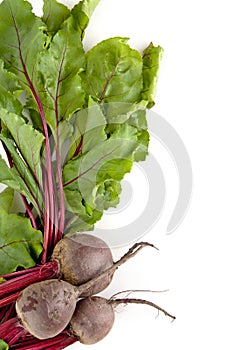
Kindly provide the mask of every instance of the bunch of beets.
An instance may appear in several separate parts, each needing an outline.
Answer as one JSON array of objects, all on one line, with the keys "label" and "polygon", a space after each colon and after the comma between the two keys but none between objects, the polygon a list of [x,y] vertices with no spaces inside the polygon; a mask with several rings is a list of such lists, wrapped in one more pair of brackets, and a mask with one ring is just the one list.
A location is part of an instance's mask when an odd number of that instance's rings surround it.
[{"label": "bunch of beets", "polygon": [[[41,17],[36,16],[30,3],[25,0],[2,0],[0,5],[0,184],[6,187],[0,194],[0,350],[13,349],[36,350],[48,349],[53,350],[62,349],[77,341],[87,344],[94,344],[108,334],[114,322],[114,310],[117,305],[130,303],[150,305],[173,319],[174,317],[152,302],[134,298],[119,298],[119,292],[108,300],[96,295],[108,287],[116,270],[129,259],[135,256],[142,248],[153,245],[146,242],[135,243],[121,259],[114,262],[111,251],[104,241],[88,233],[108,208],[117,206],[120,200],[121,182],[126,173],[130,172],[134,163],[146,159],[150,137],[147,123],[146,110],[153,107],[160,61],[163,52],[162,48],[151,43],[141,52],[129,46],[125,37],[116,37],[104,40],[86,52],[82,41],[91,16],[100,0],[82,0],[71,9],[55,0],[43,0],[43,13]],[[13,209],[16,197],[21,205]]]},{"label": "bunch of beets", "polygon": [[[16,298],[14,310],[10,307],[3,318],[3,309],[1,314],[4,321],[0,326],[0,338],[12,349],[26,349],[30,350],[49,349],[63,349],[74,342],[79,341],[84,344],[94,344],[104,338],[112,328],[114,321],[114,309],[117,305],[130,303],[141,304],[146,304],[155,308],[173,319],[176,318],[163,309],[150,301],[132,298],[116,298],[118,293],[108,300],[96,295],[109,285],[116,270],[129,259],[133,257],[143,248],[147,246],[156,248],[151,244],[146,242],[135,243],[121,259],[115,262],[113,260],[111,250],[104,241],[90,234],[75,234],[59,241],[53,252],[51,262],[29,273],[27,278],[24,273],[23,284],[27,284],[32,276],[40,276],[43,281],[32,284],[12,295]],[[11,278],[1,286],[10,291],[12,283]],[[8,304],[11,298],[5,297],[3,303]],[[19,283],[22,279],[19,272],[17,279]],[[49,273],[54,277],[50,280]]]}]

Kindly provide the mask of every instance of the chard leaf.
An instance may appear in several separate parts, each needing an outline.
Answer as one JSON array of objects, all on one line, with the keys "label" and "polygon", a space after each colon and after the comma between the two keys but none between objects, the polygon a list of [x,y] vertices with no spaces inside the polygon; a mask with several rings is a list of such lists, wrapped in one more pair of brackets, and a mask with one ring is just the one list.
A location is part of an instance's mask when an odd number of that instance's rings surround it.
[{"label": "chard leaf", "polygon": [[9,348],[8,344],[6,343],[1,339],[0,340],[0,350],[8,350]]},{"label": "chard leaf", "polygon": [[0,275],[1,275],[15,271],[18,267],[22,267],[27,268],[34,266],[39,256],[42,251],[42,233],[32,228],[31,224],[29,219],[13,214],[9,214],[4,211],[0,210]]},{"label": "chard leaf", "polygon": [[80,1],[77,5],[76,4],[72,10],[72,14],[74,19],[74,23],[75,27],[78,31],[82,40],[83,40],[85,34],[85,30],[87,27],[89,23],[90,18],[92,15],[96,7],[100,1],[101,0],[82,0],[84,1]]},{"label": "chard leaf", "polygon": [[65,20],[69,17],[71,13],[69,9],[64,5],[60,3],[59,3],[55,0],[44,0],[43,11],[43,15],[42,19],[45,24],[46,24],[48,32],[53,35],[60,29]]},{"label": "chard leaf", "polygon": [[138,51],[132,49],[126,43],[128,39],[116,37],[116,38],[107,39],[98,44],[87,53],[87,66],[85,74],[83,74],[83,78],[86,83],[86,87],[87,91],[94,99],[100,103],[105,102],[125,102],[134,103],[139,101],[142,87],[142,59]]},{"label": "chard leaf", "polygon": [[5,210],[3,211],[9,212],[10,208],[11,207],[14,196],[14,190],[10,188],[7,188],[1,192],[0,195],[0,210]]},{"label": "chard leaf", "polygon": [[74,29],[71,23],[71,17],[64,24],[61,30],[58,31],[54,37],[47,50],[44,50],[39,57],[38,69],[39,71],[38,80],[40,88],[40,97],[44,107],[47,121],[53,131],[55,131],[56,127],[61,119],[66,119],[83,106],[85,97],[80,78],[79,73],[85,66],[85,57],[84,52],[79,35]]},{"label": "chard leaf", "polygon": [[0,5],[0,58],[4,61],[6,68],[14,72],[20,79],[23,82],[28,86],[29,82],[33,80],[34,72],[38,55],[43,49],[46,38],[42,30],[44,26],[43,22],[32,12],[32,7],[29,2],[22,0],[4,0]]},{"label": "chard leaf", "polygon": [[13,113],[11,113],[4,109],[0,109],[0,118],[10,133],[15,142],[20,153],[25,163],[26,167],[28,167],[36,182],[40,185],[42,184],[41,163],[41,156],[40,154],[43,142],[44,142],[44,136],[38,131],[34,129],[31,125],[27,124],[23,118]]},{"label": "chard leaf", "polygon": [[143,82],[142,99],[148,101],[147,108],[151,108],[155,104],[154,100],[156,91],[156,87],[158,78],[159,67],[163,52],[163,49],[159,46],[155,47],[152,43],[144,50],[143,55]]}]

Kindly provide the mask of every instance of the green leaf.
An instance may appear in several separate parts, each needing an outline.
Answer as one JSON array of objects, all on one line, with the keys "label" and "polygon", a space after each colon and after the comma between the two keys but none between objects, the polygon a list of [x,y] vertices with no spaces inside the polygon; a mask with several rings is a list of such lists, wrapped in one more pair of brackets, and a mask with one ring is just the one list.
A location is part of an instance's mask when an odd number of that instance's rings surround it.
[{"label": "green leaf", "polygon": [[159,68],[161,59],[163,54],[163,49],[159,46],[155,47],[152,43],[144,50],[143,55],[143,82],[142,99],[148,101],[147,108],[151,108],[155,104],[154,100],[156,91],[156,87],[158,79]]},{"label": "green leaf", "polygon": [[142,107],[142,109],[139,105],[139,108],[131,114],[127,122],[130,125],[136,128],[137,130],[137,140],[138,146],[134,154],[134,158],[136,162],[145,160],[147,155],[148,155],[148,149],[150,138],[149,132],[148,132],[147,128],[148,128],[147,124],[146,113],[146,109]]},{"label": "green leaf", "polygon": [[72,14],[74,19],[74,24],[80,35],[81,39],[83,39],[85,34],[85,30],[87,27],[89,23],[90,18],[92,15],[96,7],[100,1],[101,0],[83,0],[78,3],[72,10]]},{"label": "green leaf", "polygon": [[115,37],[117,38],[107,39],[98,44],[87,53],[87,66],[85,76],[83,73],[83,78],[86,83],[86,88],[89,94],[98,102],[125,102],[134,103],[139,101],[142,87],[142,59],[138,51],[132,49],[126,43],[128,39]]},{"label": "green leaf", "polygon": [[115,133],[115,135],[120,135],[123,137],[124,134],[127,138],[127,133],[135,134],[137,141],[137,147],[133,154],[134,158],[134,161],[144,161],[148,153],[149,137],[146,115],[145,103],[146,102],[142,101],[138,104],[120,103],[112,103],[104,105],[105,112],[105,116],[107,120],[108,124],[107,129],[106,128],[107,133]]},{"label": "green leaf", "polygon": [[103,181],[112,179],[120,181],[126,173],[130,171],[132,166],[133,161],[132,154],[137,146],[134,137],[128,139],[113,137],[100,144],[81,157],[72,160],[64,167],[63,176],[63,180],[68,189],[73,190],[78,189],[86,203],[95,209],[96,205],[95,200],[97,188]]},{"label": "green leaf", "polygon": [[5,63],[6,68],[12,71],[19,77],[21,81],[27,84],[29,79],[32,80],[33,78],[38,54],[44,49],[44,45],[46,38],[42,30],[44,24],[32,11],[32,7],[29,2],[22,0],[4,0],[0,5],[0,57]]},{"label": "green leaf", "polygon": [[[69,160],[75,156],[86,153],[95,147],[101,142],[106,141],[107,137],[105,130],[106,126],[106,120],[99,105],[90,98],[89,101],[89,107],[78,112],[68,121],[69,125],[72,126],[73,131],[69,139],[70,148],[67,160]],[[63,129],[68,127],[68,125],[64,125]]]},{"label": "green leaf", "polygon": [[110,208],[111,207],[116,207],[120,200],[120,194],[122,189],[119,181],[118,181],[112,179],[108,180],[107,180],[100,184],[97,190],[96,199],[97,208],[100,210],[102,209],[106,210]]},{"label": "green leaf", "polygon": [[42,19],[45,24],[47,25],[47,31],[53,35],[60,29],[65,20],[69,17],[71,13],[69,9],[64,5],[60,3],[59,3],[55,0],[44,0],[43,11],[43,15]]},{"label": "green leaf", "polygon": [[1,192],[0,195],[0,210],[5,210],[3,211],[9,212],[10,208],[11,207],[14,196],[14,190],[10,188],[7,188]]},{"label": "green leaf", "polygon": [[15,142],[19,151],[25,162],[25,164],[33,175],[36,180],[38,184],[42,184],[41,161],[41,157],[40,153],[44,140],[44,136],[38,131],[34,129],[31,125],[27,124],[23,118],[13,113],[10,113],[6,110],[0,108],[0,118],[4,123],[6,127],[9,131]]},{"label": "green leaf", "polygon": [[71,23],[71,17],[64,24],[61,30],[58,31],[54,37],[48,48],[42,52],[39,59],[38,68],[39,72],[38,79],[40,90],[40,97],[44,107],[47,121],[53,131],[56,129],[56,126],[60,120],[68,118],[83,106],[85,95],[82,86],[79,72],[85,68],[85,55],[79,35],[74,29]]},{"label": "green leaf", "polygon": [[19,176],[13,170],[8,167],[5,161],[0,154],[0,183],[2,183],[19,192],[22,190],[20,182],[21,182]]},{"label": "green leaf", "polygon": [[19,267],[29,268],[35,265],[37,260],[39,256],[42,251],[42,233],[32,228],[31,224],[29,219],[13,214],[8,214],[4,211],[0,210],[0,276],[14,271]]},{"label": "green leaf", "polygon": [[42,194],[38,186],[38,184],[35,180],[33,176],[20,155],[18,153],[13,140],[0,135],[0,138],[8,150],[12,158],[14,166],[10,169],[0,157],[0,164],[2,167],[0,170],[0,182],[14,189],[18,192],[24,195],[34,206],[38,211],[39,216],[40,214],[40,210],[43,206],[43,199]]},{"label": "green leaf", "polygon": [[70,225],[67,226],[65,234],[76,232],[74,231],[92,230],[94,225],[102,216],[102,211],[97,210],[93,209],[87,205],[78,190],[73,190],[65,189],[66,209],[69,212],[66,214],[72,218]]},{"label": "green leaf", "polygon": [[5,69],[4,68],[4,64],[2,60],[0,60],[0,107],[4,108],[11,112],[16,112],[20,114],[21,114],[23,108],[16,96],[16,92],[20,90],[21,90],[21,88],[15,75],[14,74],[9,72]]},{"label": "green leaf", "polygon": [[0,339],[0,350],[8,350],[9,348],[8,344],[4,342],[4,341]]}]

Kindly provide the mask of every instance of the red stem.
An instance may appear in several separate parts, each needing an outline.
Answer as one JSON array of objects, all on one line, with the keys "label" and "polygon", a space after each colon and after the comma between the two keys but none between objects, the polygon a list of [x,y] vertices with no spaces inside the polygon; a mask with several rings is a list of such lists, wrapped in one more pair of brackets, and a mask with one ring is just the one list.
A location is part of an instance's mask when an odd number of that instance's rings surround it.
[{"label": "red stem", "polygon": [[[31,222],[33,228],[37,229],[37,227],[35,219],[30,208],[26,199],[24,195],[21,194],[21,197],[25,206],[27,212]],[[7,156],[8,162],[11,169],[13,166],[13,160],[8,150],[4,144],[3,145],[4,149]]]},{"label": "red stem", "polygon": [[16,340],[18,340],[24,335],[26,335],[24,334],[28,332],[24,329],[22,329],[14,332],[16,333],[13,336],[13,332],[10,338],[7,342],[9,346],[10,347],[18,341]]},{"label": "red stem", "polygon": [[0,300],[0,308],[8,305],[16,301],[20,294],[20,292],[15,292],[17,293],[11,294],[11,295],[4,298]]},{"label": "red stem", "polygon": [[38,229],[35,218],[34,217],[34,216],[30,207],[25,196],[21,194],[21,197],[26,209],[26,211],[28,215],[31,222],[33,228],[37,230]]},{"label": "red stem", "polygon": [[1,284],[0,285],[0,308],[9,304],[12,302],[16,301],[21,291],[26,287],[31,284],[49,279],[55,278],[59,277],[60,274],[57,262],[52,261],[43,266],[39,266],[31,271],[31,269],[24,271],[28,271],[25,275],[21,275],[11,279]]},{"label": "red stem", "polygon": [[48,187],[47,176],[45,176],[44,179],[44,199],[45,203],[44,222],[44,230],[43,237],[44,241],[43,246],[42,260],[42,264],[44,264],[46,263],[49,246],[50,226],[50,217],[51,215],[50,210],[51,210],[49,198],[49,192]]},{"label": "red stem", "polygon": [[[39,266],[35,266],[37,267],[33,267],[29,269],[16,271],[8,274],[1,275],[0,277],[4,279],[14,279],[16,277],[20,276],[25,275],[34,271],[38,271]],[[1,286],[0,284],[0,288],[1,290]]]},{"label": "red stem", "polygon": [[58,75],[57,85],[56,89],[55,106],[56,128],[56,161],[57,173],[59,192],[60,198],[59,219],[59,223],[58,236],[54,244],[56,244],[58,240],[62,238],[64,232],[65,222],[65,204],[64,191],[62,177],[62,169],[60,151],[60,147],[59,126],[59,107],[58,103],[59,97],[59,92],[61,81],[62,81],[61,76],[63,66],[65,58],[66,51],[66,47],[63,52]]},{"label": "red stem", "polygon": [[5,322],[14,317],[15,315],[15,303],[11,303],[11,304],[4,307],[5,308],[0,308],[0,324]]},{"label": "red stem", "polygon": [[18,332],[22,330],[23,328],[23,327],[19,322],[18,318],[16,317],[14,317],[0,325],[0,339],[2,339],[6,342],[8,342],[18,334]]},{"label": "red stem", "polygon": [[45,340],[40,340],[36,339],[33,337],[20,341],[12,346],[11,345],[11,349],[23,350],[27,349],[28,350],[43,350],[47,349],[52,350],[60,350],[64,349],[68,346],[78,341],[78,338],[72,335],[68,334],[67,330],[62,332],[62,333],[53,338]]},{"label": "red stem", "polygon": [[55,204],[55,217],[54,221],[55,219],[54,226],[54,232],[53,239],[54,237],[53,244],[54,247],[59,240],[59,216],[58,218],[59,213],[58,202],[56,199]]}]

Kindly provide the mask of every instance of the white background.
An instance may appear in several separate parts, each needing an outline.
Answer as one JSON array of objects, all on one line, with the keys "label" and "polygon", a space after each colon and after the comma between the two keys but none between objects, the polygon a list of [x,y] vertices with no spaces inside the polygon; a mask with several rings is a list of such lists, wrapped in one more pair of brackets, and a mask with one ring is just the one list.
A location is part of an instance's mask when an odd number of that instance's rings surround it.
[{"label": "white background", "polygon": [[[162,46],[165,51],[161,69],[155,111],[165,118],[176,130],[184,141],[192,162],[194,181],[192,201],[186,218],[174,233],[168,236],[164,234],[171,212],[170,204],[175,202],[173,187],[177,187],[177,179],[173,168],[169,172],[173,177],[167,175],[168,189],[167,206],[161,219],[156,226],[144,239],[154,243],[160,248],[159,254],[147,248],[116,273],[113,282],[104,295],[109,296],[118,291],[126,289],[152,289],[156,290],[169,289],[167,293],[161,293],[141,295],[161,305],[176,316],[177,320],[173,323],[161,314],[156,318],[156,312],[145,306],[130,306],[120,309],[116,316],[116,321],[110,334],[101,342],[90,348],[94,350],[116,350],[120,348],[158,350],[177,349],[181,350],[208,349],[214,348],[228,350],[233,348],[232,331],[232,297],[233,293],[232,268],[233,167],[233,122],[233,88],[232,10],[230,0],[176,0],[102,0],[95,12],[85,38],[85,45],[87,49],[102,39],[116,35],[130,37],[132,46],[141,50],[151,41]],[[39,14],[42,1],[31,1]],[[115,251],[113,255],[117,258],[128,249],[124,247],[121,251]],[[63,0],[63,4],[72,5],[77,1]],[[71,349],[84,349],[88,347],[78,344]]]}]

